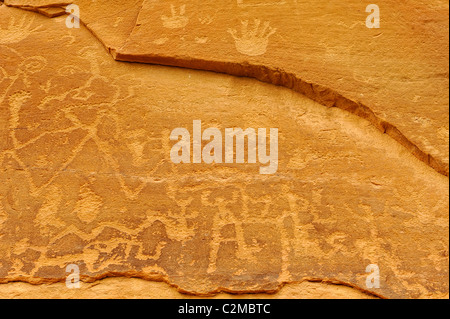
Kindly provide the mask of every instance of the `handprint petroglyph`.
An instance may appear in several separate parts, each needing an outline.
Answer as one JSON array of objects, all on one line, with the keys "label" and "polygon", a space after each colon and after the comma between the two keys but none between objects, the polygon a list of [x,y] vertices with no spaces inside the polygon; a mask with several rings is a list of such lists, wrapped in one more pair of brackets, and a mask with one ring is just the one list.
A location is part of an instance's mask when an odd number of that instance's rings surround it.
[{"label": "handprint petroglyph", "polygon": [[178,13],[175,5],[171,5],[171,17],[164,15],[161,18],[163,22],[164,27],[170,29],[176,29],[183,28],[189,23],[189,19],[186,15],[185,17],[186,9],[186,5],[184,5],[180,6],[179,11]]},{"label": "handprint petroglyph", "polygon": [[246,55],[251,56],[258,56],[262,55],[266,53],[269,41],[270,36],[276,33],[277,29],[270,27],[270,22],[265,22],[261,27],[261,20],[255,18],[254,23],[252,30],[249,27],[249,21],[247,20],[241,22],[242,26],[241,31],[241,36],[238,35],[238,31],[235,29],[228,29],[228,33],[230,33],[235,41],[236,47],[239,52]]},{"label": "handprint petroglyph", "polygon": [[14,17],[11,18],[8,26],[4,30],[0,25],[0,44],[10,44],[19,42],[25,39],[32,33],[40,29],[43,26],[39,26],[34,28],[31,27],[34,23],[34,16],[27,24],[27,17],[23,16],[17,24]]}]

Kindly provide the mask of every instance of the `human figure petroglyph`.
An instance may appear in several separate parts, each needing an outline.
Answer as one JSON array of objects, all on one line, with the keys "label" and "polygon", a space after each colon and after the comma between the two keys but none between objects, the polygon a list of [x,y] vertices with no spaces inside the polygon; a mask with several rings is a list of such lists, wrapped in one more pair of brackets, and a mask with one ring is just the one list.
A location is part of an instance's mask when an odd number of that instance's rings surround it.
[{"label": "human figure petroglyph", "polygon": [[0,196],[0,230],[1,230],[3,225],[7,219],[8,217],[8,216],[4,209],[2,204],[3,196]]},{"label": "human figure petroglyph", "polygon": [[166,43],[168,43],[166,42],[170,39],[166,37],[162,38],[160,38],[153,41],[154,44],[158,45],[162,45]]}]

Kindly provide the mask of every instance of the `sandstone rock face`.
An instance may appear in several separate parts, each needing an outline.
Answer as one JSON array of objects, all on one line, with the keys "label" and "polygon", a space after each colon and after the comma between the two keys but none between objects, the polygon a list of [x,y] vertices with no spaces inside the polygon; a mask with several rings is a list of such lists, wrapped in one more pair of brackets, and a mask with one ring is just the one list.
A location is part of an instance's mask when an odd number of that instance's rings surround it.
[{"label": "sandstone rock face", "polygon": [[[366,119],[410,150],[414,155],[441,173],[449,176],[448,146],[448,59],[448,1],[409,1],[405,3],[389,0],[384,0],[377,3],[382,9],[382,28],[369,30],[366,26],[366,5],[357,0],[335,3],[292,0],[263,0],[209,1],[179,0],[170,2],[158,0],[147,1],[137,0],[128,2],[103,0],[96,1],[81,0],[72,2],[80,6],[82,20],[118,60],[145,62],[194,68],[256,78],[260,80],[293,89],[324,105],[342,108]],[[54,8],[62,3],[57,1],[5,0],[5,4],[31,9],[42,10],[47,6]]]},{"label": "sandstone rock face", "polygon": [[[4,1],[0,11],[0,290],[6,296],[28,296],[43,293],[42,288],[30,288],[27,284],[54,283],[55,291],[63,292],[67,264],[79,265],[82,280],[88,283],[107,277],[130,277],[166,282],[180,292],[206,297],[222,292],[240,293],[277,292],[286,297],[332,297],[448,298],[448,210],[449,203],[448,164],[448,4],[444,2],[398,4],[392,1],[379,1],[386,8],[381,29],[366,29],[364,8],[358,0],[337,4],[296,1],[204,1],[172,1],[172,6],[164,1],[78,1],[83,25],[78,29],[66,28],[65,5],[60,1]],[[209,128],[279,128],[278,168],[275,174],[260,175],[261,164],[174,164],[171,155],[171,130],[184,127],[194,136],[193,121],[201,121],[203,131]],[[380,271],[380,288],[368,288],[366,266],[377,265]],[[121,278],[104,282],[106,290],[133,286],[131,279]],[[311,282],[323,282],[344,287],[323,286],[311,295]],[[89,292],[80,292],[73,297],[89,297]],[[13,281],[24,281],[19,290]]]}]

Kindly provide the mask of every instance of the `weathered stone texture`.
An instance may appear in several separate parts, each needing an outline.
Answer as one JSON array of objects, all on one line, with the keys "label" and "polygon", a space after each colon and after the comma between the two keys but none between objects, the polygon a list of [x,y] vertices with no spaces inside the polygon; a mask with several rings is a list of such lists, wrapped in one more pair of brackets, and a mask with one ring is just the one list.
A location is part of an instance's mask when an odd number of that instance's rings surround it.
[{"label": "weathered stone texture", "polygon": [[[79,264],[84,282],[90,282],[110,276],[130,277],[167,282],[181,292],[207,296],[221,292],[275,292],[294,283],[305,297],[343,297],[344,291],[357,298],[373,293],[386,298],[448,298],[449,202],[448,165],[448,39],[447,2],[379,1],[384,8],[382,29],[370,30],[364,26],[366,14],[359,1],[341,3],[293,1],[204,1],[174,1],[174,12],[166,1],[95,1],[79,1],[84,25],[79,29],[66,29],[61,1],[7,1],[0,8],[0,284],[0,294],[30,296],[24,283],[19,290],[7,282],[18,281],[37,284],[64,282],[66,264]],[[180,126],[192,131],[193,120],[201,120],[204,127],[279,128],[279,169],[275,175],[259,175],[259,164],[172,164],[170,132]],[[268,42],[238,41],[247,20],[249,30],[259,21]],[[366,266],[377,263],[381,271],[381,289],[366,289]],[[311,280],[344,284],[357,289],[333,287],[311,295]],[[105,289],[127,285],[122,277],[115,282],[105,281]],[[116,61],[112,59],[183,66],[179,68]],[[283,296],[300,297],[293,288]],[[77,297],[91,297],[88,289]],[[268,83],[233,75],[253,77]],[[62,283],[52,286],[60,292]]]}]

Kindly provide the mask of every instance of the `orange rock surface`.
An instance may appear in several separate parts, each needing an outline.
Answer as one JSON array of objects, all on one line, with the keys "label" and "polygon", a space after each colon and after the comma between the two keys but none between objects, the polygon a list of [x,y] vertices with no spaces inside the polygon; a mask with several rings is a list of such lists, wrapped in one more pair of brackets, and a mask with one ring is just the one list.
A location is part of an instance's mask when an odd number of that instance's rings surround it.
[{"label": "orange rock surface", "polygon": [[[266,82],[291,88],[324,105],[342,108],[366,119],[410,150],[414,155],[447,177],[449,170],[448,122],[448,88],[449,46],[448,1],[409,1],[405,3],[389,0],[378,1],[382,16],[382,28],[369,30],[366,26],[366,5],[357,0],[341,3],[289,0],[251,0],[209,1],[179,0],[170,2],[135,0],[126,2],[103,0],[96,1],[80,0],[70,2],[80,5],[82,21],[118,60],[146,62],[215,71],[236,75],[253,77]],[[41,10],[47,6],[58,6],[62,1],[5,0],[5,4]]]},{"label": "orange rock surface", "polygon": [[[135,277],[152,281],[162,281],[189,295],[210,296],[219,293],[277,293],[284,297],[326,297],[448,298],[449,195],[448,176],[448,38],[448,5],[446,1],[399,3],[381,0],[382,28],[366,29],[364,8],[358,0],[337,4],[296,1],[240,1],[216,2],[172,1],[173,7],[162,1],[95,1],[73,1],[80,6],[81,29],[66,28],[65,3],[54,1],[4,1],[0,9],[0,229],[0,295],[9,297],[56,296],[41,286],[32,288],[26,284],[52,284],[54,291],[63,291],[69,263],[79,265],[83,282],[91,283],[106,277]],[[170,159],[172,129],[187,128],[191,133],[194,120],[201,120],[204,128],[279,128],[279,161],[277,174],[261,175],[257,164],[174,164]],[[118,278],[99,282],[105,294],[119,287],[130,290],[134,279]],[[380,269],[381,288],[368,288],[366,267],[375,263]],[[80,290],[71,297],[91,297],[89,290]],[[163,291],[170,286],[145,283]]]}]

